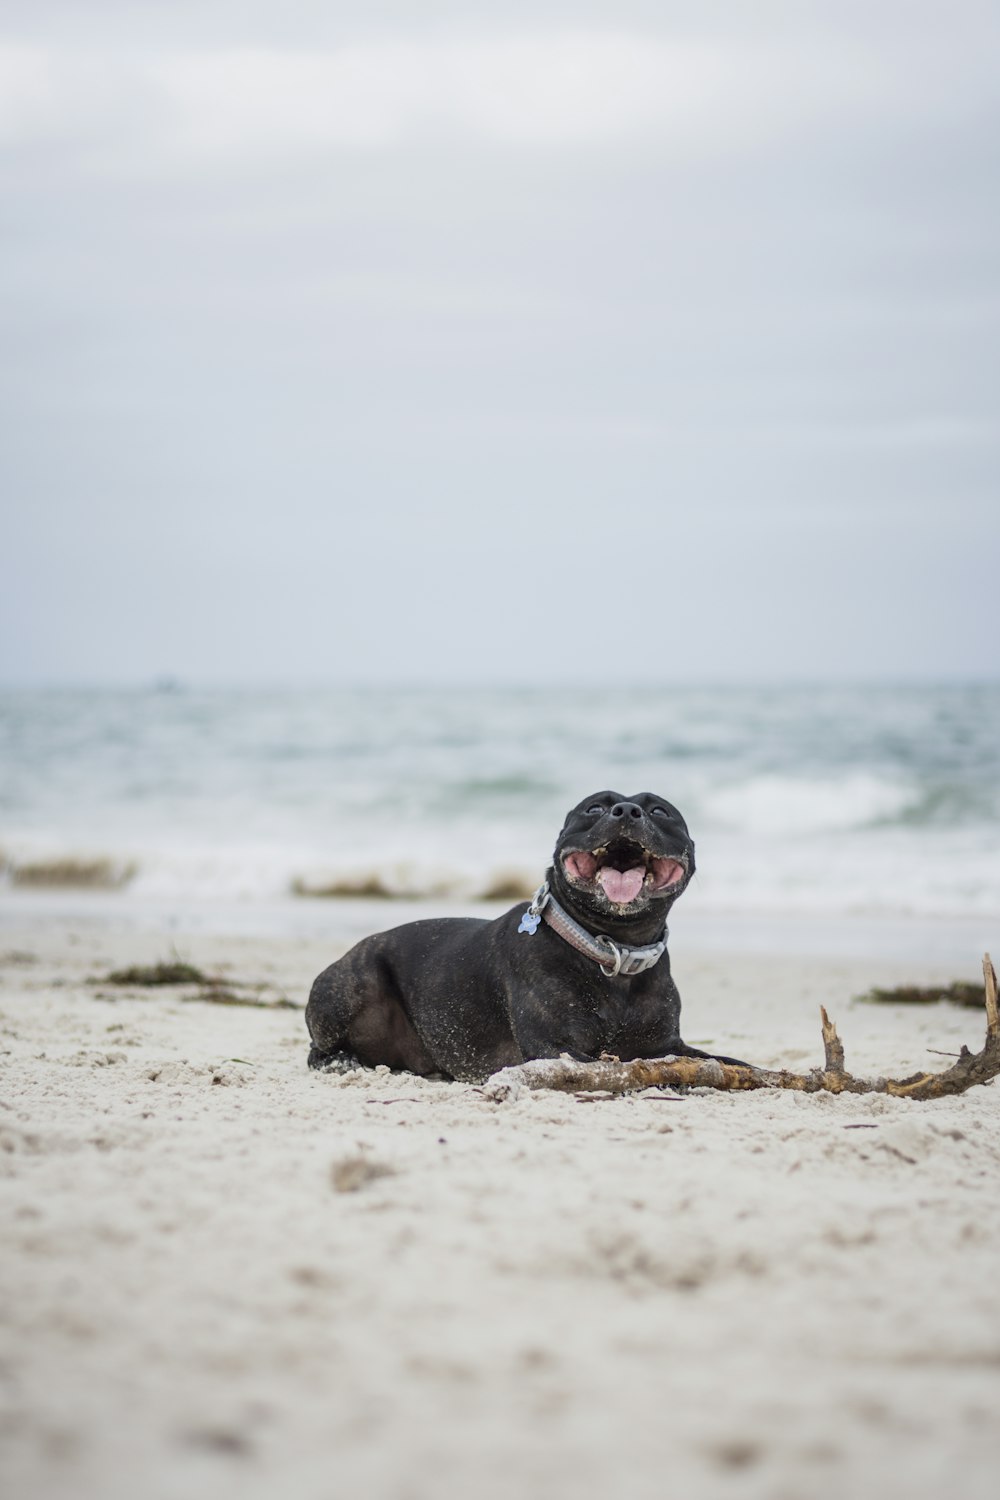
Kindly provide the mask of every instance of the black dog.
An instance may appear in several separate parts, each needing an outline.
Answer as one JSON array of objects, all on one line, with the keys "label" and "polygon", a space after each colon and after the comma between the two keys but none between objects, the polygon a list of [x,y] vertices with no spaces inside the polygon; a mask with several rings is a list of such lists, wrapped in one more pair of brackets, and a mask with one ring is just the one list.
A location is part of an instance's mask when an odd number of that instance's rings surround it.
[{"label": "black dog", "polygon": [[666,947],[666,915],[695,873],[694,845],[682,816],[669,802],[648,792],[627,798],[608,790],[588,797],[571,811],[559,836],[547,880],[526,910],[523,903],[496,920],[431,918],[368,937],[317,977],[305,1014],[312,1042],[309,1065],[318,1068],[347,1060],[478,1082],[506,1065],[563,1054],[590,1060],[606,1053],[622,1058],[711,1055],[685,1045],[679,1037],[680,996],[672,979]]}]

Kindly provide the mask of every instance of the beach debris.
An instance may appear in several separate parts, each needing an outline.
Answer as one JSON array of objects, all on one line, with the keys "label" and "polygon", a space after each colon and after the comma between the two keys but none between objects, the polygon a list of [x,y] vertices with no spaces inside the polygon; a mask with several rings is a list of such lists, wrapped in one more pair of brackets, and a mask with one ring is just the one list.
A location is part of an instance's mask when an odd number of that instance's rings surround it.
[{"label": "beach debris", "polygon": [[996,974],[989,953],[983,959],[987,1037],[981,1050],[974,1054],[964,1045],[954,1065],[939,1073],[919,1072],[903,1078],[858,1079],[846,1071],[843,1044],[824,1007],[820,1007],[825,1064],[804,1074],[722,1063],[717,1059],[673,1057],[624,1061],[608,1056],[592,1062],[578,1062],[565,1055],[555,1059],[538,1059],[501,1070],[488,1079],[481,1092],[496,1102],[515,1098],[525,1090],[551,1090],[592,1095],[601,1092],[624,1094],[655,1087],[716,1089],[726,1091],[769,1089],[858,1094],[880,1093],[917,1100],[929,1100],[963,1093],[974,1085],[987,1084],[1000,1073],[1000,1020]]},{"label": "beach debris", "polygon": [[330,875],[294,876],[288,889],[293,896],[320,899],[356,899],[398,901],[411,901],[432,898],[449,898],[488,902],[530,900],[538,880],[522,871],[510,869],[495,870],[481,884],[457,875],[443,876],[406,866],[395,866],[385,871],[372,868]]},{"label": "beach debris", "polygon": [[147,988],[197,986],[196,993],[183,996],[184,1001],[195,1001],[228,1006],[241,1006],[253,1008],[298,1010],[303,1008],[282,994],[270,999],[264,992],[270,987],[264,982],[251,983],[207,974],[192,964],[177,959],[146,966],[138,965],[115,971],[91,981],[94,985],[109,984],[122,987]]},{"label": "beach debris", "polygon": [[531,900],[537,884],[537,879],[517,871],[497,871],[481,890],[476,893],[476,899],[484,901],[503,901],[518,902],[524,900]]},{"label": "beach debris", "polygon": [[335,1191],[342,1193],[355,1191],[375,1180],[395,1174],[395,1168],[386,1163],[374,1160],[363,1154],[357,1154],[338,1159],[331,1164],[331,1183]]},{"label": "beach debris", "polygon": [[903,985],[888,989],[875,987],[857,998],[862,1003],[885,1004],[930,1004],[946,1002],[980,1010],[984,1004],[984,990],[977,984],[967,981],[955,981],[947,985],[925,986]]},{"label": "beach debris", "polygon": [[114,860],[106,857],[84,858],[67,856],[56,859],[9,863],[8,872],[11,884],[17,887],[34,888],[117,890],[127,885],[138,871],[135,862]]},{"label": "beach debris", "polygon": [[194,966],[181,961],[170,961],[147,966],[134,966],[110,972],[102,982],[125,986],[154,987],[187,984],[185,983],[206,984],[215,982]]},{"label": "beach debris", "polygon": [[237,1457],[245,1457],[253,1451],[252,1441],[237,1430],[223,1427],[206,1427],[189,1430],[181,1435],[181,1441],[195,1448],[203,1449],[209,1452]]},{"label": "beach debris", "polygon": [[234,989],[232,981],[220,985],[208,980],[196,995],[184,997],[188,1000],[225,1006],[231,1006],[278,1010],[303,1010],[303,1006],[280,994],[273,998],[267,998],[262,995],[263,985],[247,985],[242,989]]},{"label": "beach debris", "polygon": [[405,899],[408,893],[396,891],[388,887],[380,874],[373,872],[347,876],[327,881],[313,882],[301,877],[295,877],[289,886],[293,896],[323,899]]},{"label": "beach debris", "polygon": [[28,950],[9,949],[0,954],[0,965],[25,966],[39,963],[39,956],[35,953]]},{"label": "beach debris", "polygon": [[429,872],[403,863],[381,868],[372,867],[295,876],[288,887],[291,895],[298,897],[325,899],[350,899],[408,901],[462,895],[461,886],[452,879],[435,877]]}]

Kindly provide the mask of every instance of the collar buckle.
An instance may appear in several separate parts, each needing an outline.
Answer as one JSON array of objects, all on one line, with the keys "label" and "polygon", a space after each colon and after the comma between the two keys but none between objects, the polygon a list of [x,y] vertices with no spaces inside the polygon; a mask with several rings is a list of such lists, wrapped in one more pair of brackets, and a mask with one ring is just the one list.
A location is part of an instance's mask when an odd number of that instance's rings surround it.
[{"label": "collar buckle", "polygon": [[620,948],[607,934],[597,934],[595,941],[607,950],[611,956],[613,966],[609,968],[603,963],[599,963],[603,973],[610,978],[616,977],[623,969],[623,960],[632,958],[631,950]]}]

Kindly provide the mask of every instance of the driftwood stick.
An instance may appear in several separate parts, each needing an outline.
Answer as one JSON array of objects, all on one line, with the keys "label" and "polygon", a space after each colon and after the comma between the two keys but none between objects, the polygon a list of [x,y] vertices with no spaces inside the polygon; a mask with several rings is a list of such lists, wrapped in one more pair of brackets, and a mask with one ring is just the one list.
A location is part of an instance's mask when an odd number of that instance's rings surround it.
[{"label": "driftwood stick", "polygon": [[823,1067],[803,1073],[724,1064],[716,1059],[671,1057],[625,1061],[608,1057],[591,1062],[577,1062],[566,1056],[531,1061],[497,1072],[484,1085],[484,1094],[495,1100],[510,1099],[526,1089],[623,1094],[651,1087],[687,1088],[706,1087],[724,1091],[786,1089],[808,1092],[884,1093],[923,1101],[962,1093],[974,1085],[988,1083],[1000,1073],[1000,1015],[998,1011],[997,977],[988,953],[983,960],[986,1001],[986,1037],[982,1050],[974,1055],[964,1045],[954,1065],[940,1073],[919,1072],[903,1078],[858,1079],[845,1071],[843,1044],[824,1007],[820,1009],[825,1058]]},{"label": "driftwood stick", "polygon": [[825,1008],[821,1006],[822,1035],[825,1055],[825,1070],[830,1073],[845,1074],[845,1059],[843,1045],[837,1032],[835,1024],[831,1021]]},{"label": "driftwood stick", "polygon": [[985,1000],[987,1019],[987,1035],[996,1035],[1000,1030],[1000,1018],[998,1018],[998,987],[997,976],[988,952],[983,958],[983,967],[985,990]]}]

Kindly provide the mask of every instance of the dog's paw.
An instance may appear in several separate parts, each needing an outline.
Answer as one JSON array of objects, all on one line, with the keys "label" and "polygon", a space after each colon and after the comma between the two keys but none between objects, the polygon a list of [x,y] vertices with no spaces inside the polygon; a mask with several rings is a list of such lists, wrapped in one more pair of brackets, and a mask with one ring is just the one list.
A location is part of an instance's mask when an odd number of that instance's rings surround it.
[{"label": "dog's paw", "polygon": [[315,1047],[311,1047],[308,1057],[308,1068],[327,1073],[342,1074],[354,1071],[364,1066],[355,1055],[344,1051],[324,1052]]}]

